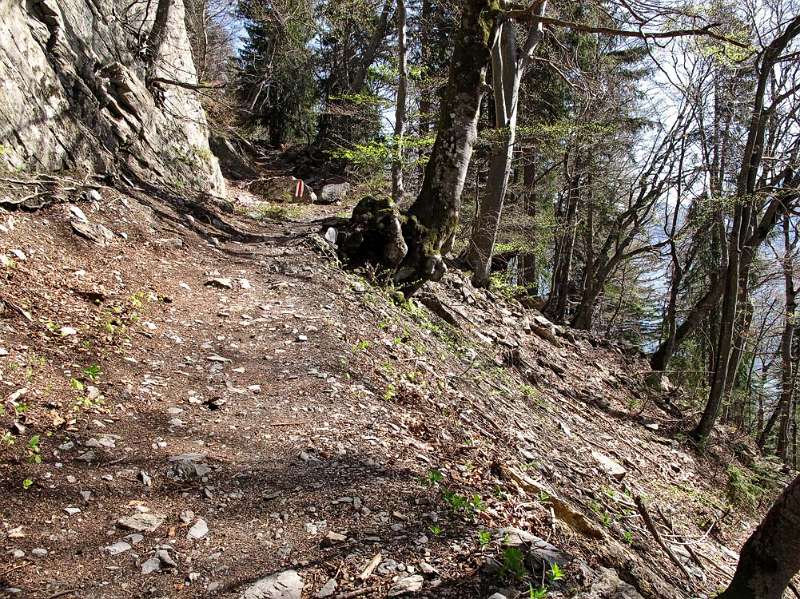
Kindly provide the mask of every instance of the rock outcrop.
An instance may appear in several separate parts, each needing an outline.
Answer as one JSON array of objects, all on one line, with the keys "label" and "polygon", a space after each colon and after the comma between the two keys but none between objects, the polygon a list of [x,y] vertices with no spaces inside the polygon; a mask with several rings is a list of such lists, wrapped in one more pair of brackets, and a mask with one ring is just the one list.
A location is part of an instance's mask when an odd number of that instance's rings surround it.
[{"label": "rock outcrop", "polygon": [[197,79],[185,25],[183,0],[171,1],[163,35],[159,36],[157,47],[146,49],[158,2],[119,0],[30,0],[26,2],[0,0],[0,169],[42,171],[72,170],[105,174],[128,173],[180,187],[186,186],[217,194],[224,193],[224,182],[216,159],[209,149],[207,120],[195,89]]}]

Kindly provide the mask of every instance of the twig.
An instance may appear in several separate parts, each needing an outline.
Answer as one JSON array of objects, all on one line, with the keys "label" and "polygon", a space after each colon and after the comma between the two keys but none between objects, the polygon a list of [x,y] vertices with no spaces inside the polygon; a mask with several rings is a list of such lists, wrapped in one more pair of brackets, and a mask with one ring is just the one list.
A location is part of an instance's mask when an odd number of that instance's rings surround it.
[{"label": "twig", "polygon": [[369,587],[366,587],[362,589],[356,590],[341,594],[337,595],[335,599],[349,599],[365,595],[374,591],[378,590],[379,586],[373,586]]},{"label": "twig", "polygon": [[77,593],[78,589],[67,589],[69,590],[60,591],[47,597],[47,599],[55,599],[62,596],[73,593]]},{"label": "twig", "polygon": [[33,564],[30,562],[24,562],[22,563],[14,566],[0,573],[0,577],[4,577],[14,571],[28,566]]},{"label": "twig", "polygon": [[684,565],[675,555],[669,546],[664,542],[653,521],[641,497],[637,494],[635,501],[637,508],[646,526],[660,546],[670,558],[681,570],[690,582],[693,578]]},{"label": "twig", "polygon": [[8,299],[4,297],[0,296],[0,303],[5,303],[15,311],[21,315],[27,320],[31,323],[33,320],[31,314],[20,306]]},{"label": "twig", "polygon": [[[694,561],[701,570],[706,571],[704,566],[690,544],[684,546]],[[666,517],[659,505],[656,505],[656,509],[662,519],[668,527],[671,532],[675,535],[675,529],[671,520]],[[681,534],[676,534],[676,539],[681,542],[686,540]]]},{"label": "twig", "polygon": [[367,580],[372,574],[377,566],[381,563],[382,559],[382,554],[379,552],[374,556],[364,570],[358,577],[361,581]]}]

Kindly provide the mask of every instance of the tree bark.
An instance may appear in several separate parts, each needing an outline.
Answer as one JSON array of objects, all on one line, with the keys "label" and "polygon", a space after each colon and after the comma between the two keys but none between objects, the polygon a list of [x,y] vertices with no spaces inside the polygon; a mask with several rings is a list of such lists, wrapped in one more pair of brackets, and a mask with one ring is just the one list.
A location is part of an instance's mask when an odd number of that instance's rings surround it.
[{"label": "tree bark", "polygon": [[[491,150],[486,193],[479,207],[467,255],[467,261],[473,270],[472,284],[478,287],[485,287],[489,282],[493,252],[507,189],[516,138],[519,90],[524,71],[543,35],[542,23],[536,20],[529,31],[527,40],[521,52],[517,47],[515,24],[507,20],[499,26],[499,40],[492,49],[492,72],[495,109],[495,130],[501,137]],[[541,1],[535,10],[540,17],[546,9],[546,1]]]},{"label": "tree bark", "polygon": [[410,294],[417,290],[428,280],[439,280],[446,271],[441,252],[442,246],[455,230],[458,220],[461,196],[477,133],[477,124],[481,102],[486,90],[485,77],[490,58],[490,50],[496,37],[495,22],[500,10],[499,0],[470,0],[463,3],[461,23],[457,33],[450,67],[447,87],[442,101],[436,139],[425,173],[420,193],[407,213],[403,233],[409,248],[405,259],[395,275],[395,281],[404,293]]},{"label": "tree bark", "polygon": [[169,19],[169,15],[172,4],[172,0],[159,0],[156,11],[153,24],[148,35],[145,56],[148,71],[152,71],[159,56],[165,37],[166,29]]},{"label": "tree bark", "polygon": [[[558,242],[550,295],[544,310],[548,317],[555,322],[563,322],[566,317],[573,258],[577,232],[578,214],[578,208],[580,200],[580,188],[583,174],[580,149],[577,149],[573,173],[568,177],[569,185],[566,195],[566,206],[564,212],[563,231]],[[565,174],[568,174],[568,161],[565,161]]]},{"label": "tree bark", "polygon": [[792,578],[800,569],[800,477],[797,477],[787,488],[774,504],[762,522],[743,547],[735,575],[729,587],[716,599],[781,599]]},{"label": "tree bark", "polygon": [[396,156],[392,166],[392,193],[394,201],[398,203],[403,200],[405,192],[403,176],[403,139],[405,131],[408,72],[407,62],[406,13],[405,0],[397,0],[397,5],[395,17],[397,21],[398,53],[398,68],[399,72],[396,102],[394,138]]},{"label": "tree bark", "polygon": [[780,411],[780,425],[778,430],[777,453],[786,463],[788,457],[787,450],[789,439],[789,426],[795,380],[793,369],[795,362],[792,355],[793,341],[796,319],[797,302],[793,276],[794,268],[793,253],[795,244],[790,238],[791,223],[789,213],[785,212],[783,216],[784,259],[783,264],[785,295],[785,304],[784,327],[781,340],[781,357],[782,365]]}]

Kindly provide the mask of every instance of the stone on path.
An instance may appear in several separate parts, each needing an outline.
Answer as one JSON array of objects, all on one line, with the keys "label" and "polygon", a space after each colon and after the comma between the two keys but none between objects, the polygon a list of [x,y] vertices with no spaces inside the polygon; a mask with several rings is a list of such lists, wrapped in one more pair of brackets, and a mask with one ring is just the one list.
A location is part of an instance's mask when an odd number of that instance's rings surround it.
[{"label": "stone on path", "polygon": [[160,514],[146,512],[144,513],[137,513],[131,516],[120,518],[117,523],[123,528],[140,532],[154,532],[163,522],[166,517]]},{"label": "stone on path", "polygon": [[344,200],[349,192],[350,190],[350,184],[345,182],[346,183],[328,184],[322,187],[319,199],[320,203],[329,204]]},{"label": "stone on path", "polygon": [[533,561],[543,561],[552,566],[554,564],[565,565],[569,560],[565,554],[561,552],[558,548],[546,541],[526,531],[516,528],[511,527],[500,530],[504,538],[503,545],[506,547],[515,547],[522,550],[530,556]]},{"label": "stone on path", "polygon": [[124,541],[119,541],[115,543],[104,548],[107,553],[112,556],[125,552],[131,549],[132,547],[130,544]]},{"label": "stone on path", "polygon": [[399,579],[389,591],[387,596],[392,597],[418,592],[422,587],[425,579],[420,575],[416,574],[416,575],[407,576]]},{"label": "stone on path", "polygon": [[303,580],[295,570],[286,570],[286,571],[274,574],[261,579],[244,591],[239,599],[301,599],[303,587]]},{"label": "stone on path", "polygon": [[233,289],[233,283],[232,279],[228,278],[219,277],[215,277],[210,279],[206,281],[205,285],[209,287],[214,287],[220,289]]},{"label": "stone on path", "polygon": [[205,520],[199,517],[196,522],[188,531],[187,538],[198,540],[202,539],[209,533],[209,528]]}]

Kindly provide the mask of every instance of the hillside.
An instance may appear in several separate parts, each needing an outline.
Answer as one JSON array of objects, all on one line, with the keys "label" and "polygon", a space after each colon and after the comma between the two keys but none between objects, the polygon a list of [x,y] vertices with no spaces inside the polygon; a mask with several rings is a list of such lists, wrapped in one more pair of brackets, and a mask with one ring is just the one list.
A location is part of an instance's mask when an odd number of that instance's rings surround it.
[{"label": "hillside", "polygon": [[[301,597],[350,597],[514,597],[548,587],[548,597],[710,597],[730,579],[739,548],[770,498],[749,483],[754,454],[743,440],[741,456],[695,453],[680,436],[679,393],[645,385],[649,368],[638,352],[560,327],[498,292],[476,289],[456,270],[407,303],[340,266],[312,220],[277,221],[191,208],[176,196],[128,187],[98,187],[94,196],[64,190],[67,200],[36,212],[4,212],[1,216],[0,377],[5,408],[0,463],[0,546],[6,558],[0,569],[0,587],[11,597]],[[0,194],[23,194],[17,186]]]}]

